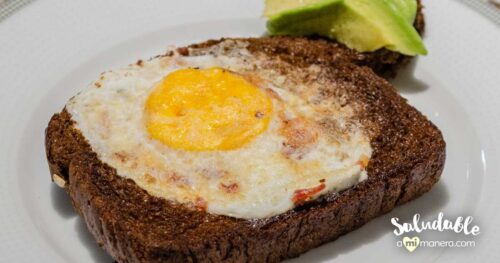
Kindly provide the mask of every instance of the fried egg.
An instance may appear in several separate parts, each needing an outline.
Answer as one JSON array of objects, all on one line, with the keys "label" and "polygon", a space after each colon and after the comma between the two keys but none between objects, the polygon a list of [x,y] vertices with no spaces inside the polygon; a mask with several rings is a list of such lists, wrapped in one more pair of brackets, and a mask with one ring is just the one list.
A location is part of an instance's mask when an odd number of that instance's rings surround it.
[{"label": "fried egg", "polygon": [[[242,47],[229,53],[209,52],[184,56],[174,51],[167,55],[136,63],[122,69],[105,72],[100,78],[68,102],[66,109],[71,114],[75,127],[81,132],[101,161],[116,169],[118,175],[132,180],[151,195],[214,214],[249,219],[264,218],[278,215],[321,196],[326,193],[337,192],[350,187],[367,178],[365,169],[372,153],[369,139],[360,123],[353,118],[356,109],[338,99],[327,98],[320,92],[322,83],[311,81],[300,81],[300,70],[292,67],[285,73],[274,68],[269,58],[252,54]],[[310,74],[315,72],[315,66],[305,69]]]}]

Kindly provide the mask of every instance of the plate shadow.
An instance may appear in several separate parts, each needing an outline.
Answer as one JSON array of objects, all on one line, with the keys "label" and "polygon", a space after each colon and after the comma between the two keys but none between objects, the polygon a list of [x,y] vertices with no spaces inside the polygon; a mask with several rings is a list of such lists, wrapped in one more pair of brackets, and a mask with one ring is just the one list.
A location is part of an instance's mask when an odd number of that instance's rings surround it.
[{"label": "plate shadow", "polygon": [[428,84],[417,78],[416,79],[415,73],[417,62],[419,58],[417,57],[412,59],[410,63],[401,69],[398,73],[395,79],[390,80],[391,84],[395,86],[397,90],[403,94],[413,94],[423,92],[429,88]]},{"label": "plate shadow", "polygon": [[81,217],[78,217],[75,223],[75,228],[79,238],[87,249],[88,249],[94,262],[99,263],[111,263],[115,262],[113,258],[102,248],[98,245],[91,233],[88,230],[86,225],[84,221]]},{"label": "plate shadow", "polygon": [[51,186],[50,192],[52,205],[54,208],[59,214],[59,215],[65,219],[73,218],[73,217],[77,216],[77,214],[74,209],[72,205],[71,201],[68,195],[65,190],[52,183]]},{"label": "plate shadow", "polygon": [[104,249],[100,248],[90,232],[88,230],[86,225],[84,221],[77,213],[74,209],[72,205],[71,201],[68,195],[65,190],[59,187],[52,183],[51,188],[51,196],[52,204],[54,208],[64,220],[70,219],[76,217],[75,226],[76,233],[82,244],[86,247],[90,254],[94,262],[101,263],[110,263],[115,262],[114,259],[105,252]]}]

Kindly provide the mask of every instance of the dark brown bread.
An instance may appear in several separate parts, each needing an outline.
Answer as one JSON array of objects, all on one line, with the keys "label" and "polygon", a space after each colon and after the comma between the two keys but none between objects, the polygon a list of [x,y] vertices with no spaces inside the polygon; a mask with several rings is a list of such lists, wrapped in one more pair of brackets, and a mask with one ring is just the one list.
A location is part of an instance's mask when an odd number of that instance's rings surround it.
[{"label": "dark brown bread", "polygon": [[[69,113],[64,110],[52,118],[48,126],[46,136],[46,149],[51,173],[64,181],[64,187],[70,196],[75,208],[84,218],[89,229],[99,244],[119,262],[274,262],[297,256],[312,248],[333,240],[359,227],[375,217],[388,212],[396,206],[407,202],[430,190],[439,179],[445,160],[445,143],[439,130],[419,112],[408,104],[387,81],[374,74],[371,69],[351,64],[341,48],[335,43],[297,38],[280,37],[239,40],[248,42],[248,48],[253,54],[267,56],[279,61],[277,70],[286,71],[288,66],[306,68],[313,63],[322,69],[317,75],[308,77],[326,81],[324,96],[345,96],[347,103],[356,103],[364,106],[357,116],[370,136],[373,153],[367,168],[369,178],[354,187],[338,193],[328,194],[276,217],[254,220],[246,220],[210,214],[154,197],[139,187],[131,180],[118,176],[115,169],[101,162],[91,148],[79,130],[75,129]],[[194,45],[190,49],[182,48],[180,53],[192,55],[222,42],[218,40]]]}]

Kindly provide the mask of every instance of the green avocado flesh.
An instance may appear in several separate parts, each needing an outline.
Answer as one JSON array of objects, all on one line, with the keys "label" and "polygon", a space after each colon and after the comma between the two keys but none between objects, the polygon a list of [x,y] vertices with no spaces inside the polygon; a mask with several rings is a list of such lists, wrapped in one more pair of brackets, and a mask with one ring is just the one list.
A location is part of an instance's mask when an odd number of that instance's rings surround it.
[{"label": "green avocado flesh", "polygon": [[418,54],[425,55],[427,51],[419,34],[412,25],[417,11],[417,0],[266,0],[266,9],[264,15],[270,18],[266,26],[271,35],[320,35],[335,39],[351,48],[364,52],[372,51],[383,48],[413,56]]}]

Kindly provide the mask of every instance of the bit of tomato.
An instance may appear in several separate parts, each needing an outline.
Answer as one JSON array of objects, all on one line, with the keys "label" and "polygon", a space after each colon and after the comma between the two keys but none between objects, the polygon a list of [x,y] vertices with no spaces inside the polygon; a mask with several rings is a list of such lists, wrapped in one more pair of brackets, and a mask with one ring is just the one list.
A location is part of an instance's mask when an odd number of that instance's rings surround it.
[{"label": "bit of tomato", "polygon": [[222,183],[221,182],[220,187],[221,189],[227,193],[230,194],[238,192],[239,186],[237,183],[226,184]]},{"label": "bit of tomato", "polygon": [[199,197],[197,197],[194,204],[196,208],[202,211],[207,211],[208,204],[207,203],[203,198]]},{"label": "bit of tomato", "polygon": [[295,190],[294,194],[293,195],[292,200],[296,205],[304,203],[304,202],[309,200],[316,194],[323,190],[326,186],[323,182],[319,185],[311,188]]},{"label": "bit of tomato", "polygon": [[363,170],[366,169],[367,166],[369,162],[369,157],[363,154],[360,156],[360,160],[357,163]]}]

